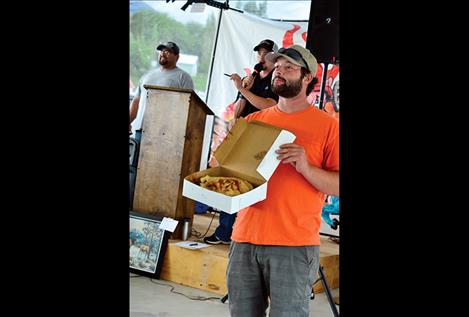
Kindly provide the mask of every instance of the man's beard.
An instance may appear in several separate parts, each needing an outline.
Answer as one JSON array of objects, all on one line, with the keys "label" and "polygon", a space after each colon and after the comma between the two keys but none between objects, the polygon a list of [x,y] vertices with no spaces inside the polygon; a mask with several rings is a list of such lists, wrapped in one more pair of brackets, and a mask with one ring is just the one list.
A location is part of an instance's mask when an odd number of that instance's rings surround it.
[{"label": "man's beard", "polygon": [[165,58],[160,58],[159,60],[159,64],[162,65],[166,65],[168,62],[169,61]]},{"label": "man's beard", "polygon": [[275,84],[275,79],[280,77],[278,76],[272,78],[272,91],[279,96],[286,98],[291,98],[297,96],[300,92],[302,87],[301,82],[302,82],[302,78],[297,79],[299,80],[289,82],[285,79],[281,77],[279,78],[285,81],[284,82],[283,84]]}]

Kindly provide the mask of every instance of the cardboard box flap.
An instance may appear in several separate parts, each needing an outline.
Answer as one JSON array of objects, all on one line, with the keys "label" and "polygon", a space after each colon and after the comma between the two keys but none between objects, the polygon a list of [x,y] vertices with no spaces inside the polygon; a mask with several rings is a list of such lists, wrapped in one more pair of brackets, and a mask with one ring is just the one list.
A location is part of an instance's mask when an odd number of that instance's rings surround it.
[{"label": "cardboard box flap", "polygon": [[283,144],[291,143],[295,140],[296,136],[292,133],[286,130],[282,130],[259,165],[257,170],[267,181],[271,177],[277,167],[280,163],[280,160],[277,159],[278,154],[274,152]]},{"label": "cardboard box flap", "polygon": [[[230,170],[233,170],[241,174],[247,175],[263,182],[269,179],[278,165],[280,161],[276,159],[275,151],[281,143],[290,143],[295,137],[293,134],[280,128],[258,121],[252,121],[248,123],[243,119],[239,118],[236,123],[214,154],[220,165]],[[263,161],[260,171],[258,168]],[[278,145],[273,149],[272,145]]]},{"label": "cardboard box flap", "polygon": [[223,163],[226,159],[245,130],[248,124],[246,120],[242,118],[239,118],[231,129],[226,136],[223,141],[217,148],[213,154],[220,165],[223,165]]}]

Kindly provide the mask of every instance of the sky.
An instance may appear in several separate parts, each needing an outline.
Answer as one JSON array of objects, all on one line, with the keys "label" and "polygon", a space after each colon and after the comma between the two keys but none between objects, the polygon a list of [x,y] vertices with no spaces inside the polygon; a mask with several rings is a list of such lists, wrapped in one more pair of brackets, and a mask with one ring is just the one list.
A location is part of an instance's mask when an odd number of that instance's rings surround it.
[{"label": "sky", "polygon": [[[155,0],[151,1],[130,1],[130,11],[132,12],[144,7],[151,7],[160,12],[167,12],[174,18],[182,23],[186,23],[192,21],[203,23],[212,12],[218,15],[220,9],[206,5],[203,12],[191,12],[192,6],[190,6],[184,11],[180,8],[188,1],[184,0],[177,0],[173,2],[166,3],[166,0]],[[267,1],[267,16],[271,19],[294,20],[308,20],[311,1],[309,0],[294,0],[288,1],[276,0]],[[246,1],[237,1],[231,0],[229,3],[230,7],[236,8]],[[224,0],[213,0],[220,3],[224,3]]]}]

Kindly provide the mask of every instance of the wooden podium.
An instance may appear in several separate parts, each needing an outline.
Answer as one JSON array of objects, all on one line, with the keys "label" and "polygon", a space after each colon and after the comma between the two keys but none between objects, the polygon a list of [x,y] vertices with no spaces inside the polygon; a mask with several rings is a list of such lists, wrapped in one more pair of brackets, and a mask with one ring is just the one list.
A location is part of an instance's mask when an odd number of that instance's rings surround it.
[{"label": "wooden podium", "polygon": [[[146,103],[142,126],[142,131],[133,205],[134,211],[160,216],[170,217],[181,222],[182,218],[186,217],[190,218],[192,223],[195,205],[194,201],[182,196],[183,180],[185,176],[200,170],[200,166],[207,115],[215,115],[193,90],[144,85],[147,90]],[[175,239],[181,239],[181,227],[179,224],[171,237]]]}]

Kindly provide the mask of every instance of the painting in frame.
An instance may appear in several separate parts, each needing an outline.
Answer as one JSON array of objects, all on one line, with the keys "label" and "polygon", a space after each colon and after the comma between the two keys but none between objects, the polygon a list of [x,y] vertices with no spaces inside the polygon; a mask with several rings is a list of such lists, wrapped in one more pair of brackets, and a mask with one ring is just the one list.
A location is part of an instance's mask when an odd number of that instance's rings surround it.
[{"label": "painting in frame", "polygon": [[167,246],[170,233],[159,228],[161,221],[164,218],[147,214],[130,211],[129,214],[129,266],[130,272],[140,275],[147,276],[152,278],[159,279]]}]

